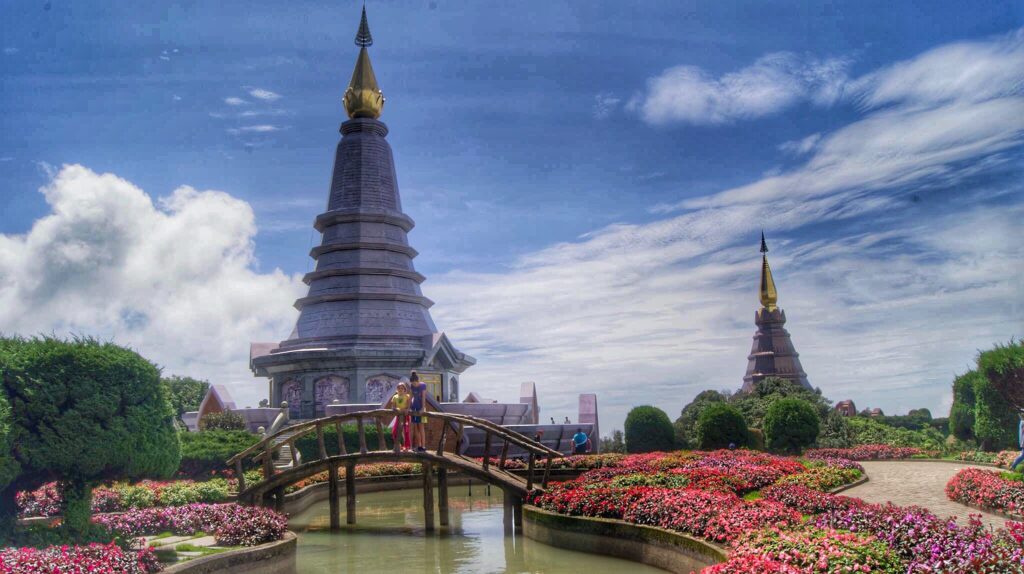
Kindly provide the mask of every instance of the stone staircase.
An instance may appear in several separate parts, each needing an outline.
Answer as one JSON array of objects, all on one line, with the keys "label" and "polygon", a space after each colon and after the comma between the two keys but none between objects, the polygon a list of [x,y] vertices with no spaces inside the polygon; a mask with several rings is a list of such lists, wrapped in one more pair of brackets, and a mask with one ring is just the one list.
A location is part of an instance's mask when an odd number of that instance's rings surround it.
[{"label": "stone staircase", "polygon": [[[277,454],[274,464],[275,470],[280,471],[292,468],[294,465],[291,446],[287,444],[296,433],[286,432],[271,441],[272,447]],[[301,453],[296,452],[296,457],[300,465],[302,461]]]}]

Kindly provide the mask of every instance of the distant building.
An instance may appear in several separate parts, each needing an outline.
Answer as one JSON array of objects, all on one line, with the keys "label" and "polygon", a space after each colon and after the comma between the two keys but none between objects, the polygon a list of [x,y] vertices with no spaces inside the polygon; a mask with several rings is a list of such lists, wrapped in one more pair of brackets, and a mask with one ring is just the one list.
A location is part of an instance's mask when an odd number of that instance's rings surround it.
[{"label": "distant building", "polygon": [[835,410],[839,412],[844,416],[857,416],[857,411],[854,402],[851,400],[844,400],[839,402],[834,406]]},{"label": "distant building", "polygon": [[786,320],[785,312],[777,306],[777,293],[771,270],[766,256],[768,250],[764,236],[762,231],[761,241],[762,263],[760,291],[760,300],[762,307],[755,313],[755,322],[757,330],[753,338],[753,343],[743,384],[742,391],[752,391],[757,383],[769,377],[775,377],[789,380],[797,383],[808,389],[812,388],[803,369],[788,332],[784,327]]},{"label": "distant building", "polygon": [[874,417],[879,417],[884,416],[884,411],[883,413],[882,409],[876,407],[869,410],[869,416]]}]

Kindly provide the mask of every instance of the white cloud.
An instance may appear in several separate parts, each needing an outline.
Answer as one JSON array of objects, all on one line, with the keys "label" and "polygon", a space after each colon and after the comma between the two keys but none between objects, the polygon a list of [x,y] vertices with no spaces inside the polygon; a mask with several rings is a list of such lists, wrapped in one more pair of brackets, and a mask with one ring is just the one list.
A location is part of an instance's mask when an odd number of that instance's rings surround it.
[{"label": "white cloud", "polygon": [[275,101],[281,98],[281,95],[269,90],[258,88],[251,88],[248,93],[253,97],[265,101]]},{"label": "white cloud", "polygon": [[596,119],[605,119],[613,113],[620,103],[622,99],[610,93],[601,93],[596,95],[592,113]]},{"label": "white cloud", "polygon": [[244,126],[237,128],[231,128],[226,131],[235,134],[240,133],[267,133],[279,131],[284,128],[283,127],[267,124]]},{"label": "white cloud", "polygon": [[225,103],[232,106],[237,106],[244,105],[248,103],[246,100],[236,97],[229,97],[224,99]]},{"label": "white cloud", "polygon": [[250,205],[226,194],[183,187],[155,202],[142,190],[113,174],[96,174],[83,166],[64,166],[42,190],[51,212],[37,221],[25,235],[0,235],[0,330],[6,333],[88,334],[131,346],[172,373],[187,374],[222,382],[243,381],[237,390],[252,403],[266,392],[265,383],[247,376],[248,342],[281,339],[290,331],[297,314],[290,304],[305,291],[299,277],[277,271],[257,272],[252,240],[257,230]]},{"label": "white cloud", "polygon": [[20,52],[19,48],[15,47],[5,47],[2,52],[6,55],[14,55]]},{"label": "white cloud", "polygon": [[785,142],[779,145],[779,149],[785,153],[796,156],[804,155],[810,152],[821,138],[821,133],[815,133],[799,140]]},{"label": "white cloud", "polygon": [[627,105],[628,109],[635,111],[647,122],[653,124],[665,124],[677,122],[696,124],[718,124],[766,116],[790,107],[801,101],[811,101],[822,104],[829,104],[842,96],[848,61],[840,59],[817,60],[799,57],[790,53],[773,53],[762,57],[746,68],[714,77],[696,66],[679,66],[668,69],[648,81],[646,90],[634,96]]}]

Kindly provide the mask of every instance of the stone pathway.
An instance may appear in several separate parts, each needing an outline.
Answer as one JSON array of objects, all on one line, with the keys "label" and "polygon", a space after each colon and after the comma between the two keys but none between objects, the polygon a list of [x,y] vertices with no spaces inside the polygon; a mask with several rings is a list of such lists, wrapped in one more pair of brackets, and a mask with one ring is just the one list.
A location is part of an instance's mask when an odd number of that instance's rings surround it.
[{"label": "stone pathway", "polygon": [[954,516],[965,523],[969,514],[981,514],[984,523],[994,528],[1003,526],[1006,519],[997,515],[983,512],[950,500],[946,497],[945,486],[950,479],[963,468],[981,468],[985,470],[993,470],[992,468],[942,462],[910,461],[870,461],[861,463],[869,477],[869,482],[841,493],[848,496],[856,497],[872,503],[882,503],[889,501],[902,506],[916,505],[924,507],[940,517]]}]

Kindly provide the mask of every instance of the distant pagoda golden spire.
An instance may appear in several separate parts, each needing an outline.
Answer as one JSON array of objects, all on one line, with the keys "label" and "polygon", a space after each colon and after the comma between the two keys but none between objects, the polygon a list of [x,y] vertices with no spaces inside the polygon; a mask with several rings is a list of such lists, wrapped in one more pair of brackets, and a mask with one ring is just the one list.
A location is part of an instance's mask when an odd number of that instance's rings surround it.
[{"label": "distant pagoda golden spire", "polygon": [[376,119],[380,117],[384,105],[385,99],[377,83],[368,53],[367,48],[374,43],[369,28],[364,4],[362,11],[361,22],[355,40],[355,44],[361,47],[349,85],[345,92],[343,101],[349,118],[367,118]]},{"label": "distant pagoda golden spire", "polygon": [[763,307],[769,311],[774,311],[777,307],[777,292],[767,257],[768,250],[763,230],[761,236],[762,267],[760,287],[760,300]]}]

